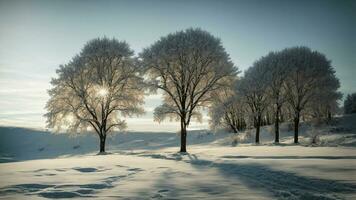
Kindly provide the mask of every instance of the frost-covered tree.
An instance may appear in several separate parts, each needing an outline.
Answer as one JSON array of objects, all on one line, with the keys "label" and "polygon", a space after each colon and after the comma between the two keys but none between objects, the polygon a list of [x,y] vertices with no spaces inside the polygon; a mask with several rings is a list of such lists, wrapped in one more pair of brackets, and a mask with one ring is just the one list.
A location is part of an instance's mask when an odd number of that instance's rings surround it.
[{"label": "frost-covered tree", "polygon": [[294,143],[298,143],[298,133],[300,120],[302,112],[318,94],[318,90],[320,91],[324,89],[322,85],[328,85],[332,78],[330,77],[335,77],[335,72],[331,65],[331,62],[322,54],[316,51],[312,51],[312,50],[306,47],[294,47],[285,49],[281,52],[286,58],[284,62],[288,69],[288,75],[285,81],[284,88],[286,92],[288,102],[292,109],[294,113]]},{"label": "frost-covered tree", "polygon": [[324,121],[329,122],[334,114],[337,112],[339,105],[338,106],[338,101],[342,98],[342,94],[341,93],[337,91],[340,86],[339,80],[336,78],[334,74],[329,74],[331,75],[325,83],[321,85],[315,90],[315,94],[308,107],[310,111],[311,117],[319,119],[319,121]]},{"label": "frost-covered tree", "polygon": [[143,80],[139,74],[141,70],[136,60],[133,56],[133,52],[126,42],[120,42],[115,39],[99,38],[88,42],[81,51],[79,55],[75,56],[68,64],[61,65],[57,71],[57,78],[52,79],[51,83],[53,88],[49,92],[50,98],[46,107],[49,112],[45,115],[47,118],[47,126],[55,131],[65,130],[69,133],[80,133],[89,131],[97,134],[100,140],[100,152],[105,152],[105,143],[107,135],[115,129],[124,129],[126,124],[122,117],[143,113],[143,108],[140,106],[144,103],[143,98]]},{"label": "frost-covered tree", "polygon": [[148,83],[153,89],[160,89],[164,91],[163,104],[155,109],[154,115],[155,120],[160,122],[167,117],[180,120],[181,130],[181,152],[186,152],[186,144],[187,128],[194,117],[199,120],[201,117],[201,108],[208,105],[211,101],[211,94],[227,84],[230,79],[235,77],[237,70],[234,66],[222,45],[220,40],[209,33],[200,29],[195,29],[191,28],[186,30],[170,34],[162,38],[149,47],[143,50],[140,56],[147,71]]},{"label": "frost-covered tree", "polygon": [[263,58],[254,63],[252,67],[249,68],[245,73],[244,77],[239,81],[237,86],[237,90],[245,99],[246,103],[250,109],[252,117],[254,122],[254,126],[256,129],[255,138],[255,142],[259,144],[260,132],[260,128],[262,121],[263,114],[265,110],[269,104],[268,92],[269,88],[269,81],[268,76],[266,76],[268,68],[265,67],[264,63]]},{"label": "frost-covered tree", "polygon": [[229,129],[235,133],[242,130],[246,127],[246,122],[245,118],[247,112],[245,107],[246,105],[244,102],[243,97],[236,92],[235,84],[232,84],[230,88],[223,89],[215,93],[214,98],[213,104],[209,111],[210,119],[211,117],[210,124],[212,129],[221,128]]},{"label": "frost-covered tree", "polygon": [[356,113],[356,93],[351,93],[353,94],[348,94],[344,102],[344,113],[347,114]]},{"label": "frost-covered tree", "polygon": [[[268,86],[269,96],[270,100],[273,105],[274,115],[275,135],[275,142],[278,143],[279,141],[279,126],[281,111],[283,105],[286,100],[285,89],[284,91],[283,85],[287,76],[288,70],[285,64],[286,58],[284,55],[279,52],[270,52],[269,54],[263,57],[258,61],[257,61],[262,68],[266,68],[264,73],[266,83]],[[269,113],[266,114],[269,116]]]}]

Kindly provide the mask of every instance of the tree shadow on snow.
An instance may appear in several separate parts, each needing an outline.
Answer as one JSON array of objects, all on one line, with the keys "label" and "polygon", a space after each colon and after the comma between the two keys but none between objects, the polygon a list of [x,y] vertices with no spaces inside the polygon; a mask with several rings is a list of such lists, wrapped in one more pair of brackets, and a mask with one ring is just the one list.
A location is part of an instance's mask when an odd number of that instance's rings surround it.
[{"label": "tree shadow on snow", "polygon": [[247,158],[256,159],[329,159],[333,160],[338,159],[356,159],[356,156],[222,156],[222,158],[235,159]]},{"label": "tree shadow on snow", "polygon": [[231,190],[227,187],[218,182],[203,182],[199,179],[194,180],[191,182],[182,184],[182,182],[176,179],[189,179],[192,175],[191,173],[179,171],[171,168],[168,168],[167,170],[159,174],[159,178],[152,187],[146,188],[142,190],[137,192],[134,196],[128,199],[166,199],[172,200],[187,199],[205,199],[208,197],[213,199],[217,199],[222,198],[221,194],[225,194]]},{"label": "tree shadow on snow", "polygon": [[[212,161],[200,159],[194,154],[184,154],[177,153],[173,154],[141,154],[139,156],[152,158],[186,162],[197,168],[202,169],[203,167],[217,169],[224,177],[224,181],[228,180],[229,185],[221,188],[221,183],[200,183],[196,185],[190,185],[188,190],[198,192],[204,192],[210,195],[223,194],[233,189],[234,179],[241,182],[252,190],[268,191],[273,196],[277,199],[321,199],[325,200],[338,199],[343,199],[343,195],[356,195],[356,185],[333,180],[321,179],[310,177],[301,176],[294,173],[276,170],[260,164],[222,163],[217,163]],[[243,158],[264,159],[356,159],[356,156],[225,156],[221,158],[239,159]],[[180,197],[182,192],[187,193],[187,191],[180,188],[176,188],[171,185],[173,189],[166,191],[167,196],[172,197]],[[158,180],[156,187],[160,189],[167,185],[166,181],[171,179],[168,174],[162,173],[162,180]],[[188,160],[182,159],[187,155]],[[163,194],[158,194],[159,198]],[[192,193],[195,198],[197,195]]]},{"label": "tree shadow on snow", "polygon": [[343,194],[356,194],[356,184],[344,183],[333,180],[320,179],[316,178],[302,176],[289,172],[275,170],[260,164],[248,164],[226,163],[216,163],[211,161],[198,159],[196,156],[189,156],[190,160],[186,161],[196,167],[200,167],[204,166],[218,169],[220,173],[228,178],[236,178],[250,188],[256,190],[263,189],[269,192],[278,199],[321,199],[325,200],[332,199],[342,199]]}]

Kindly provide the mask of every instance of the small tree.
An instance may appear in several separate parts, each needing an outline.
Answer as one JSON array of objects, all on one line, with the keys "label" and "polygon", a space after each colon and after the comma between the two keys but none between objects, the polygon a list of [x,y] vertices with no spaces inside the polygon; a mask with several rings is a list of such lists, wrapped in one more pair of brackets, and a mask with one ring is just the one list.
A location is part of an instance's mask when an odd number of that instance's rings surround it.
[{"label": "small tree", "polygon": [[79,133],[86,132],[89,126],[99,136],[100,142],[100,152],[105,152],[105,143],[107,134],[115,129],[124,129],[127,123],[118,116],[129,116],[143,113],[143,109],[141,106],[144,102],[142,79],[139,75],[140,71],[136,61],[133,57],[133,52],[126,42],[120,42],[115,39],[102,38],[89,41],[84,47],[79,55],[75,56],[67,65],[61,65],[57,71],[58,78],[52,79],[51,83],[53,87],[49,92],[50,98],[46,107],[49,112],[45,115],[47,118],[47,126],[56,131],[65,129],[69,132]]},{"label": "small tree", "polygon": [[245,119],[246,111],[245,104],[242,96],[238,94],[235,88],[235,84],[232,84],[231,88],[227,88],[224,90],[217,91],[214,97],[213,105],[210,107],[209,114],[211,119],[210,124],[213,129],[218,128],[216,127],[221,127],[229,129],[235,133],[242,130],[246,127],[246,123]]},{"label": "small tree", "polygon": [[333,115],[337,112],[338,108],[339,107],[338,102],[342,97],[342,93],[341,93],[337,91],[340,85],[339,80],[335,77],[330,77],[330,81],[327,81],[328,83],[322,85],[322,87],[317,90],[316,91],[317,94],[315,96],[312,100],[309,106],[310,112],[313,118],[316,118],[320,120],[318,121],[323,121],[330,122],[332,118]]},{"label": "small tree", "polygon": [[344,102],[344,113],[347,114],[356,113],[356,93],[351,94],[347,95],[347,96]]},{"label": "small tree", "polygon": [[160,122],[167,117],[179,119],[181,127],[181,152],[186,152],[186,145],[187,125],[188,127],[193,116],[198,119],[201,117],[200,111],[202,107],[206,106],[210,103],[212,92],[220,89],[232,78],[237,74],[237,70],[234,66],[222,45],[220,40],[209,33],[200,29],[190,29],[174,33],[162,38],[148,48],[144,49],[140,55],[143,64],[146,68],[148,76],[148,84],[152,87],[153,91],[160,89],[164,91],[164,95],[163,104],[155,109],[154,114],[155,120]]}]

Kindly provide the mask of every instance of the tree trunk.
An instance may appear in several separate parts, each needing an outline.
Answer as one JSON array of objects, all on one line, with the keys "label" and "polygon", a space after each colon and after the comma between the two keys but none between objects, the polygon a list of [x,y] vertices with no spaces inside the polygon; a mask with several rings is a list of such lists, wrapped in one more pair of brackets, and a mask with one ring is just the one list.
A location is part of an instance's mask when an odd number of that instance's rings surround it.
[{"label": "tree trunk", "polygon": [[300,113],[299,111],[297,112],[296,113],[294,120],[294,143],[297,144],[298,142],[299,125],[300,119]]},{"label": "tree trunk", "polygon": [[100,136],[100,153],[106,152],[105,151],[105,146],[106,136]]},{"label": "tree trunk", "polygon": [[260,128],[261,120],[261,116],[260,114],[257,118],[256,125],[256,130],[255,143],[258,144],[259,144]]},{"label": "tree trunk", "polygon": [[327,112],[327,117],[330,122],[332,119],[332,115],[329,109]]},{"label": "tree trunk", "polygon": [[230,124],[230,126],[233,132],[235,133],[239,132],[238,131],[234,125]]},{"label": "tree trunk", "polygon": [[181,120],[181,145],[180,152],[186,152],[186,138],[187,134],[185,122],[184,121],[186,120],[182,119]]},{"label": "tree trunk", "polygon": [[279,119],[280,107],[277,105],[275,120],[275,143],[279,143]]}]

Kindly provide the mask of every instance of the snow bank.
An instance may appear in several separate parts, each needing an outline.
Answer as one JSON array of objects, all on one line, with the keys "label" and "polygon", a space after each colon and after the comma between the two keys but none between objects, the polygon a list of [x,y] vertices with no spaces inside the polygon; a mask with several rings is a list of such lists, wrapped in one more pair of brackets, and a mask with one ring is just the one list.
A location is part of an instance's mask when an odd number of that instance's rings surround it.
[{"label": "snow bank", "polygon": [[254,145],[247,140],[234,146],[230,145],[235,134],[223,133],[212,133],[208,131],[193,131],[188,134],[188,153],[184,154],[178,153],[179,135],[172,133],[136,133],[118,134],[109,138],[107,148],[110,153],[106,155],[96,155],[98,147],[96,136],[87,135],[71,138],[66,135],[55,135],[44,132],[18,128],[0,128],[0,154],[4,163],[0,163],[0,199],[55,199],[62,198],[85,199],[89,198],[98,199],[276,199],[284,200],[291,199],[331,199],[356,199],[356,148],[351,141],[355,134],[352,122],[356,116],[344,116],[331,125],[319,127],[318,131],[322,132],[320,143],[313,146],[308,143],[308,133],[310,129],[305,122],[301,135],[305,145],[292,145],[290,139],[293,133],[282,128],[281,138],[283,142],[279,145],[272,144],[273,136],[269,132],[269,128],[265,126],[262,135],[262,145]]}]

